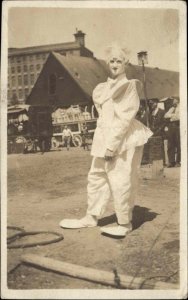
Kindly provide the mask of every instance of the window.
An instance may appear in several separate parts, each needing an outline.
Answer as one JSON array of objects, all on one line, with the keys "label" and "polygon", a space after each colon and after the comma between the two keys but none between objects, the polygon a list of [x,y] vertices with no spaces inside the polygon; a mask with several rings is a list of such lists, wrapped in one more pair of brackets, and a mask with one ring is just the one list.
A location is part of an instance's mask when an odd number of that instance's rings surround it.
[{"label": "window", "polygon": [[31,55],[29,57],[31,62],[32,60],[33,62],[33,55]]},{"label": "window", "polygon": [[22,84],[22,78],[20,74],[18,77],[18,85],[21,86]]},{"label": "window", "polygon": [[34,66],[32,65],[30,65],[30,71],[33,71],[34,70]]},{"label": "window", "polygon": [[12,76],[12,86],[15,86],[16,83],[15,78],[16,77]]},{"label": "window", "polygon": [[16,60],[19,64],[21,61],[21,57],[19,55]]},{"label": "window", "polygon": [[28,85],[28,75],[24,75],[24,85]]},{"label": "window", "polygon": [[28,69],[27,65],[24,65],[23,67],[25,73],[26,71],[27,73]]},{"label": "window", "polygon": [[14,74],[15,72],[15,67],[11,67],[11,73]]},{"label": "window", "polygon": [[12,105],[18,104],[18,99],[17,95],[16,90],[14,90],[12,96],[11,101],[12,99],[11,103],[12,101]]},{"label": "window", "polygon": [[34,83],[34,74],[31,74],[30,77],[30,82],[32,86]]},{"label": "window", "polygon": [[25,90],[25,97],[27,97],[29,93],[29,89],[27,87]]},{"label": "window", "polygon": [[10,61],[13,63],[15,61],[13,56],[12,58],[11,56]]},{"label": "window", "polygon": [[40,70],[40,64],[37,64],[36,67],[37,70]]},{"label": "window", "polygon": [[36,54],[36,58],[39,59],[40,59],[40,54]]},{"label": "window", "polygon": [[21,66],[17,66],[17,72],[20,73],[21,71]]},{"label": "window", "polygon": [[51,74],[49,77],[49,94],[53,95],[54,93],[55,95],[56,89],[56,75],[55,74]]},{"label": "window", "polygon": [[46,57],[46,54],[44,53],[43,52],[42,57],[45,61]]},{"label": "window", "polygon": [[27,56],[24,55],[23,58],[24,63],[27,59]]},{"label": "window", "polygon": [[20,88],[18,92],[19,98],[20,99],[24,98],[23,97],[23,94],[21,89]]}]

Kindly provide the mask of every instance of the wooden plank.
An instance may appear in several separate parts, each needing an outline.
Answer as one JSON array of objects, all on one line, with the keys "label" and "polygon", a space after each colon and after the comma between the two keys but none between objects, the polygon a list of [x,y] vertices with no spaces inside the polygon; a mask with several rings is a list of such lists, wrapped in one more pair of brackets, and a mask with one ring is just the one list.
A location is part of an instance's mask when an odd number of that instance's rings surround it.
[{"label": "wooden plank", "polygon": [[[40,256],[33,254],[28,254],[21,257],[21,261],[26,264],[28,264],[32,266],[44,268],[44,269],[66,275],[102,284],[111,286],[115,286],[116,288],[133,289],[138,289],[142,286],[142,289],[154,289],[154,284],[148,283],[144,283],[144,287],[142,284],[145,278],[134,278],[131,276],[119,274],[115,276],[114,272],[103,271],[78,265],[73,264],[60,261],[50,258]],[[170,289],[174,289],[178,288],[176,285],[162,282],[163,289]],[[160,286],[159,281],[157,286]]]}]

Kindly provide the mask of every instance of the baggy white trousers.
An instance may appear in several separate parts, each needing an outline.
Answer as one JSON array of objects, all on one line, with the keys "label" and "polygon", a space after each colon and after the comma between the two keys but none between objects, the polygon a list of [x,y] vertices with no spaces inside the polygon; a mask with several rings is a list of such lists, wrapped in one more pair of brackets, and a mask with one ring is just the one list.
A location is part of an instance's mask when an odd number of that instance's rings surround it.
[{"label": "baggy white trousers", "polygon": [[138,170],[140,166],[143,152],[143,145],[138,147],[134,147],[124,152],[120,155],[116,156],[110,161],[105,161],[104,158],[94,157],[93,158],[90,170],[88,176],[88,184],[87,188],[88,194],[88,203],[87,214],[93,215],[98,217],[102,216],[108,203],[110,199],[113,199],[115,211],[117,218],[119,224],[129,224],[132,220],[132,211],[134,206],[134,202],[136,195],[137,186],[138,178]]}]

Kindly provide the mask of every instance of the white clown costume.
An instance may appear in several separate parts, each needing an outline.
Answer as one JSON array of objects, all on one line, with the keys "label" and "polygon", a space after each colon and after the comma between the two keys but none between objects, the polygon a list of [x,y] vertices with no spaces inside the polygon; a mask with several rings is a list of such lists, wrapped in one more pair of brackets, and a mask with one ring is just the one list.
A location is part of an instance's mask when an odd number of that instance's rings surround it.
[{"label": "white clown costume", "polygon": [[[140,165],[142,157],[143,146],[152,134],[151,130],[134,118],[138,111],[140,102],[138,93],[141,88],[141,82],[137,80],[128,80],[124,74],[114,80],[109,78],[107,82],[97,85],[93,92],[93,100],[99,115],[95,132],[91,151],[91,155],[94,156],[88,178],[88,205],[87,214],[93,215],[99,217],[104,213],[106,205],[112,196],[114,202],[115,210],[119,224],[128,224],[132,219],[132,210],[134,203],[135,194],[137,182],[137,171]],[[112,161],[105,161],[104,157],[106,149],[112,150],[115,156]]]},{"label": "white clown costume", "polygon": [[[93,157],[92,164],[88,176],[88,184],[87,188],[88,194],[88,205],[86,217],[80,220],[65,220],[61,221],[60,226],[70,228],[92,227],[97,225],[97,219],[102,216],[105,211],[106,206],[109,200],[113,198],[116,215],[119,224],[131,224],[132,218],[132,211],[134,204],[137,182],[137,172],[141,162],[143,150],[143,146],[153,134],[150,130],[135,118],[139,108],[140,100],[138,95],[141,88],[141,82],[138,80],[128,80],[124,72],[115,79],[108,79],[106,83],[101,83],[93,90],[93,100],[99,115],[92,145],[91,154]],[[105,153],[107,149],[113,152],[113,160],[105,161]]]}]

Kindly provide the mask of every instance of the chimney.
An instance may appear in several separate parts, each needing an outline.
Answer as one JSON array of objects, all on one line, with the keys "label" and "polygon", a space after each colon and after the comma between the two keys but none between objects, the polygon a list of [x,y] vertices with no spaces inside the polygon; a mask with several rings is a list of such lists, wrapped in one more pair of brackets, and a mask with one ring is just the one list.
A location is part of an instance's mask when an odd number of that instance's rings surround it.
[{"label": "chimney", "polygon": [[75,38],[75,41],[79,43],[81,47],[82,46],[85,46],[85,32],[84,34],[81,30],[77,30],[77,27],[76,29],[76,33],[74,34]]}]

